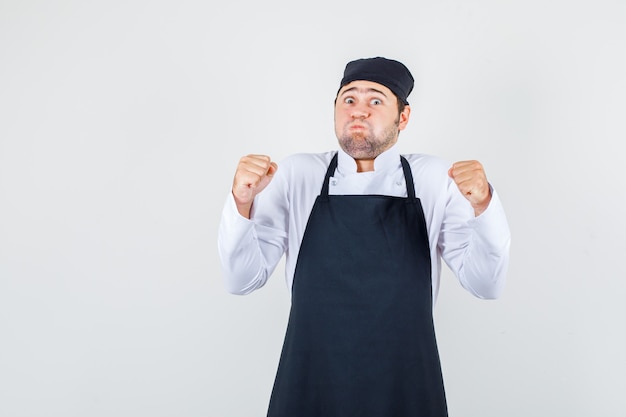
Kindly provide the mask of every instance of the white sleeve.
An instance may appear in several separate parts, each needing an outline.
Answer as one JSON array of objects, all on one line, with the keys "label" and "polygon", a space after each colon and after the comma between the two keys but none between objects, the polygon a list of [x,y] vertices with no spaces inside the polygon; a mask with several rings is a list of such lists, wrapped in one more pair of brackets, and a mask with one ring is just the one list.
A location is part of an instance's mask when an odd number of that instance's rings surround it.
[{"label": "white sleeve", "polygon": [[255,205],[263,204],[258,201],[259,197],[271,196],[272,184],[257,196],[253,205],[253,212],[250,219],[241,216],[236,207],[234,198],[230,192],[224,206],[218,232],[218,250],[221,262],[224,284],[228,292],[241,295],[248,294],[264,285],[276,267],[286,248],[287,240],[286,221],[280,221],[281,216],[277,207],[268,211],[277,214],[269,222],[267,217],[260,215],[255,216]]},{"label": "white sleeve", "polygon": [[503,207],[497,193],[492,189],[492,198],[488,207],[481,215],[475,217],[471,206],[454,185],[455,190],[450,190],[451,197],[446,208],[446,215],[441,230],[440,247],[442,258],[454,273],[463,287],[477,297],[485,299],[493,299],[500,296],[504,287],[509,259],[510,239],[510,231]]}]

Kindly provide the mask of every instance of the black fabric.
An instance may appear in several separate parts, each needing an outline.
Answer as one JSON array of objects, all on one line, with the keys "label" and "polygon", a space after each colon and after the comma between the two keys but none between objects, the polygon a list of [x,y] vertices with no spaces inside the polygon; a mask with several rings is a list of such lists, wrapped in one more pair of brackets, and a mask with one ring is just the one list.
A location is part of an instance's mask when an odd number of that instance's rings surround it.
[{"label": "black fabric", "polygon": [[337,165],[336,155],[329,167],[322,193],[317,199],[309,219],[299,254],[292,290],[292,305],[284,344],[267,415],[271,417],[446,417],[447,413],[443,383],[433,324],[430,252],[422,205],[414,195],[412,175],[407,162],[403,159],[409,198],[372,195],[329,195],[327,182]]},{"label": "black fabric", "polygon": [[340,84],[340,88],[348,84],[353,81],[362,80],[375,82],[384,85],[406,104],[408,104],[407,98],[414,86],[414,79],[407,67],[398,61],[381,57],[374,57],[355,60],[348,63],[345,68],[343,77]]}]

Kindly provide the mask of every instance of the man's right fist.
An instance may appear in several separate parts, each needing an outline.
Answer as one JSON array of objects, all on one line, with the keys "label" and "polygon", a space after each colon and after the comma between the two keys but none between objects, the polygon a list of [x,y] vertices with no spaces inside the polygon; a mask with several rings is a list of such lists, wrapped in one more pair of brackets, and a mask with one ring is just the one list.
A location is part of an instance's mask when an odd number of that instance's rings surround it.
[{"label": "man's right fist", "polygon": [[270,157],[265,155],[248,155],[241,158],[237,167],[233,183],[232,193],[239,212],[242,216],[249,218],[253,200],[257,194],[261,192],[271,181],[275,172],[277,171],[278,167],[276,163],[271,161]]}]

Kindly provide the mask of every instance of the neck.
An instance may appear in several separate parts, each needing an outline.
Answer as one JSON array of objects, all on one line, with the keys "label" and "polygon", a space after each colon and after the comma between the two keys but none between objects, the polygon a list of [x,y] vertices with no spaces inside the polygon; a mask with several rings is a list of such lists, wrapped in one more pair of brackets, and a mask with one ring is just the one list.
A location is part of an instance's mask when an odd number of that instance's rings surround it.
[{"label": "neck", "polygon": [[357,159],[355,160],[357,167],[357,172],[365,172],[374,171],[374,159]]}]

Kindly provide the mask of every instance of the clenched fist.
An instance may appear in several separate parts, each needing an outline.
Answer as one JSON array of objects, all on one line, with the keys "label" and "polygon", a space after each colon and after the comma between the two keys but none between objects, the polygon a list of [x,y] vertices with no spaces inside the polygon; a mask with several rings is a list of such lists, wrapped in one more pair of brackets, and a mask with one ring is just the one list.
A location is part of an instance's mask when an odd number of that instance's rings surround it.
[{"label": "clenched fist", "polygon": [[265,155],[248,155],[241,158],[237,167],[233,183],[232,192],[239,213],[246,218],[250,218],[250,212],[254,198],[259,193],[270,183],[278,167],[276,163],[271,161],[270,157]]},{"label": "clenched fist", "polygon": [[460,191],[471,204],[477,216],[486,210],[491,200],[491,191],[486,176],[485,172],[481,163],[475,160],[463,161],[454,163],[447,173],[453,179]]}]

